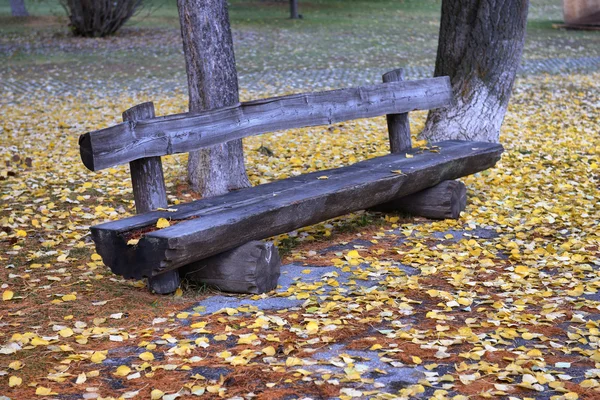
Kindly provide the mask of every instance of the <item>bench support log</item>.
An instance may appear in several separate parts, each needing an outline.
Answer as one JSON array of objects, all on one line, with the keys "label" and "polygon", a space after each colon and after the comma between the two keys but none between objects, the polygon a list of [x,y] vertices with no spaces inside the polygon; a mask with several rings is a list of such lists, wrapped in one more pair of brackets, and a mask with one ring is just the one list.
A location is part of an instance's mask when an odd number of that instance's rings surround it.
[{"label": "bench support log", "polygon": [[458,219],[461,211],[465,211],[467,198],[465,185],[461,182],[452,180],[446,180],[435,186],[407,196],[382,204],[371,209],[372,211],[389,212],[396,211],[432,219]]},{"label": "bench support log", "polygon": [[[390,144],[390,152],[393,154],[401,153],[411,149],[412,147],[410,131],[410,126],[408,113],[401,113],[399,114],[387,114],[387,120],[388,132]],[[383,83],[404,81],[404,70],[402,68],[386,72],[382,77]]]},{"label": "bench support log", "polygon": [[[135,203],[136,213],[140,214],[162,208],[166,208],[168,204],[167,199],[162,166],[161,158],[157,156],[139,159],[130,162],[130,169]],[[175,271],[168,271],[163,274],[157,275],[148,279],[148,287],[157,293],[162,294],[170,293],[176,290],[180,283],[179,274]],[[151,102],[146,102],[133,107],[123,112],[122,116],[124,121],[135,121],[154,118],[155,116],[154,104]]]},{"label": "bench support log", "polygon": [[256,294],[265,293],[275,289],[280,275],[280,268],[281,262],[277,248],[272,242],[251,241],[241,246],[209,258],[187,265],[179,270],[182,278],[193,282],[205,284],[225,292]]}]

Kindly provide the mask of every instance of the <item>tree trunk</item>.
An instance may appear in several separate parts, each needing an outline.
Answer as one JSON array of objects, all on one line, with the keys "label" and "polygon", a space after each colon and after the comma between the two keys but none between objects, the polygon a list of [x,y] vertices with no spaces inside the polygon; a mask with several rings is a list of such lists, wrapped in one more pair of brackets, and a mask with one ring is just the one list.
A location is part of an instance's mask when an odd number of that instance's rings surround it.
[{"label": "tree trunk", "polygon": [[[189,111],[194,112],[232,105],[239,102],[238,86],[232,38],[227,8],[225,0],[178,0],[178,4],[188,80],[189,98]],[[232,190],[250,186],[245,170],[242,143],[241,139],[189,153],[188,176],[193,189],[205,197],[220,195]]]},{"label": "tree trunk", "polygon": [[297,19],[299,18],[298,9],[298,4],[297,0],[290,0],[290,18],[293,19]]},{"label": "tree trunk", "polygon": [[16,17],[24,17],[29,16],[28,12],[26,8],[24,0],[10,0],[11,14]]},{"label": "tree trunk", "polygon": [[454,96],[453,104],[448,107],[430,111],[421,138],[436,141],[454,139],[498,142],[500,130],[508,104],[512,88],[520,63],[524,42],[529,0],[443,0],[439,41],[435,71],[435,76],[450,75]]}]

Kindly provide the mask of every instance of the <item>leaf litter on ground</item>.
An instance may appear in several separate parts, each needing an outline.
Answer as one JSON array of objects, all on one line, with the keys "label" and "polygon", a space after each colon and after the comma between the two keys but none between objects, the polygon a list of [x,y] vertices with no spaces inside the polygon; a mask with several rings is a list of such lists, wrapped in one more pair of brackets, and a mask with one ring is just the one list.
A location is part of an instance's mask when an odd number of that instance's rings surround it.
[{"label": "leaf litter on ground", "polygon": [[[469,190],[469,205],[459,221],[432,221],[392,215],[357,213],[274,238],[278,244],[294,242],[284,261],[304,265],[302,275],[326,265],[337,268],[316,281],[295,280],[286,290],[250,298],[280,297],[301,300],[300,307],[269,311],[248,305],[205,314],[197,301],[212,295],[210,291],[179,290],[175,296],[156,296],[146,292],[144,281],[128,281],[112,275],[95,252],[88,226],[134,214],[130,181],[126,166],[91,174],[79,161],[77,135],[115,123],[123,110],[147,100],[155,100],[158,116],[185,111],[187,98],[181,93],[107,97],[87,92],[82,98],[67,95],[50,102],[42,96],[15,94],[1,111],[0,182],[3,208],[0,212],[0,379],[4,395],[12,399],[74,395],[89,398],[141,398],[172,399],[185,396],[281,398],[299,393],[311,398],[487,398],[501,396],[535,398],[542,390],[554,399],[598,398],[600,383],[600,317],[599,230],[600,148],[598,104],[600,74],[532,77],[518,80],[501,136],[507,151],[496,168],[463,179]],[[352,163],[388,152],[384,117],[322,127],[275,133],[245,140],[248,174],[254,184]],[[186,156],[165,157],[166,180],[172,207],[195,198],[184,183]],[[396,388],[376,379],[400,368],[413,368],[421,374],[418,380]],[[413,133],[422,129],[425,113],[411,113]],[[328,251],[333,245],[352,243],[358,238],[370,244]],[[371,367],[363,352],[379,358],[385,369]],[[341,348],[340,353],[323,360],[318,353],[330,348]],[[246,100],[266,94],[244,92]],[[419,274],[407,274],[401,266],[409,266]]]}]

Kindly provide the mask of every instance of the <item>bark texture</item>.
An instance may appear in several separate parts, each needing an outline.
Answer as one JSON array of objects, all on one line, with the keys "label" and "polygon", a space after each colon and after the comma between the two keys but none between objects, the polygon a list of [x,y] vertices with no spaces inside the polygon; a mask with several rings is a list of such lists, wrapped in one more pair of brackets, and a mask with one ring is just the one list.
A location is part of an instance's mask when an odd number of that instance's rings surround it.
[{"label": "bark texture", "polygon": [[[188,81],[190,113],[237,104],[239,100],[237,74],[226,0],[178,0],[178,5]],[[245,170],[242,143],[241,139],[193,152],[189,154],[188,169],[188,177],[193,188],[204,197],[208,197],[223,194],[229,191],[250,186]]]},{"label": "bark texture", "polygon": [[508,104],[515,77],[519,67],[524,43],[529,0],[443,0],[439,42],[435,71],[435,76],[450,76],[454,94],[453,104],[449,107],[430,111],[421,137],[433,141],[450,139],[498,142],[500,130]]},{"label": "bark texture", "polygon": [[12,16],[17,17],[24,17],[29,16],[28,12],[26,8],[24,0],[10,0],[11,14]]}]

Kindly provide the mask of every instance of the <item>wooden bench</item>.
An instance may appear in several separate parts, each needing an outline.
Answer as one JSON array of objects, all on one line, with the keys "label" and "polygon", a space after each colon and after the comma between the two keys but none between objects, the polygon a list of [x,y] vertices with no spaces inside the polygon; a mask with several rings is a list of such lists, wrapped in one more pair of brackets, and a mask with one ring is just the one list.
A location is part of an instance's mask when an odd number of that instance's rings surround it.
[{"label": "wooden bench", "polygon": [[[152,103],[146,103],[126,111],[122,124],[82,135],[79,140],[82,163],[94,171],[130,162],[135,201],[138,215],[91,227],[91,233],[98,253],[115,274],[135,279],[156,277],[245,244],[250,241],[267,238],[355,211],[379,206],[385,209],[402,209],[442,217],[457,217],[465,202],[464,186],[451,180],[490,168],[500,159],[503,147],[495,143],[448,141],[431,144],[428,149],[411,149],[408,111],[443,107],[451,102],[451,89],[448,77],[403,82],[401,69],[384,74],[383,84],[314,93],[308,93],[258,100],[204,112],[154,117]],[[387,115],[391,154],[340,168],[310,173],[176,206],[176,211],[150,211],[167,205],[160,156],[186,152],[244,137],[285,129],[331,124],[347,120]],[[159,229],[155,226],[161,217],[169,220],[171,226]],[[272,282],[260,290],[272,290]]]}]

